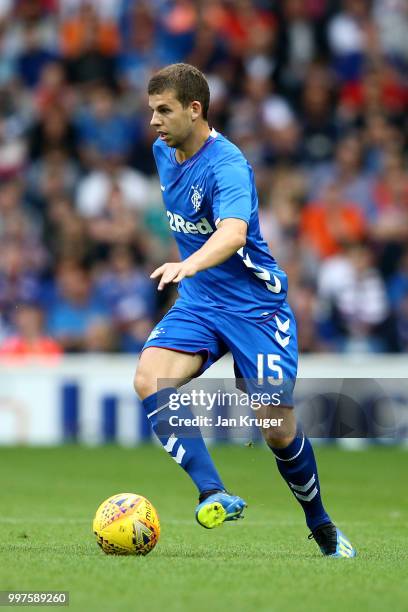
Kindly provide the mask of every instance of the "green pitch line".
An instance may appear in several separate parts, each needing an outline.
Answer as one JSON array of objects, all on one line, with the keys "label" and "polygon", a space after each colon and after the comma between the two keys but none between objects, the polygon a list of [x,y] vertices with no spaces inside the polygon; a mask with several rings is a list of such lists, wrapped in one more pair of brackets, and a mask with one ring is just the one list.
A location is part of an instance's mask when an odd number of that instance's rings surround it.
[{"label": "green pitch line", "polygon": [[[307,539],[308,534],[300,509],[279,477],[271,454],[265,449],[227,446],[214,449],[213,456],[229,488],[243,496],[249,504],[244,520],[207,532],[194,522],[195,491],[187,477],[162,449],[150,446],[133,449],[110,447],[90,449],[74,447],[52,449],[0,448],[1,513],[0,518],[0,590],[70,590],[70,610],[136,610],[176,612],[233,610],[238,611],[359,611],[407,610],[408,542],[407,534],[408,510],[406,482],[408,451],[388,448],[373,448],[367,451],[347,452],[334,448],[317,449],[324,500],[334,519],[355,544],[359,556],[352,560],[335,560],[321,557],[316,545]],[[155,550],[145,558],[107,557],[96,545],[91,529],[93,514],[101,501],[112,494],[127,491],[143,494],[158,508],[162,527],[162,536]]]}]

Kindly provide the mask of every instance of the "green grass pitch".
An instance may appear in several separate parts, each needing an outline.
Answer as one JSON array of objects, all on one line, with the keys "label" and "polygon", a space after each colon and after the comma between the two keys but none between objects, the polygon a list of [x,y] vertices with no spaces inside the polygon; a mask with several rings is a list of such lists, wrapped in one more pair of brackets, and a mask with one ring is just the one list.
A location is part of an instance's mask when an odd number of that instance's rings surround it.
[{"label": "green grass pitch", "polygon": [[[333,447],[317,448],[324,499],[333,518],[348,535],[358,550],[358,558],[350,560],[322,558],[314,542],[308,541],[302,511],[279,476],[271,453],[262,448],[235,445],[213,448],[212,454],[229,488],[246,498],[249,506],[244,520],[209,531],[202,529],[194,521],[195,492],[188,478],[161,448],[148,446],[133,449],[113,447],[84,448],[72,446],[52,449],[0,448],[1,513],[0,518],[0,590],[70,590],[70,610],[80,610],[211,611],[343,611],[408,610],[408,537],[407,450],[375,447],[365,451],[346,452]],[[156,549],[146,557],[108,557],[97,546],[90,526],[98,503],[112,494],[128,491],[143,494],[156,506],[161,519],[162,535]]]}]

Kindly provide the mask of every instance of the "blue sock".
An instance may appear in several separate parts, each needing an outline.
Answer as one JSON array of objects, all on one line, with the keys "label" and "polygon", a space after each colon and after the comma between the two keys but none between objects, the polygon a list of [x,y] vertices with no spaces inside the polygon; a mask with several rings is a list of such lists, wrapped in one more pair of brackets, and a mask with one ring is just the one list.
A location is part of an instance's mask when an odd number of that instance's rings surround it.
[{"label": "blue sock", "polygon": [[276,458],[277,465],[280,473],[304,510],[308,527],[312,530],[325,523],[331,522],[331,519],[324,509],[321,498],[319,482],[316,463],[312,446],[307,437],[302,433],[297,435],[293,441],[285,448],[281,449],[271,448]]},{"label": "blue sock", "polygon": [[190,419],[195,416],[187,406],[181,406],[176,410],[172,410],[168,407],[172,394],[178,394],[177,389],[169,387],[149,396],[142,402],[153,430],[159,439],[164,448],[172,457],[189,475],[197,487],[200,494],[210,490],[226,490],[207,449],[198,426],[170,426],[169,417],[186,418]]}]

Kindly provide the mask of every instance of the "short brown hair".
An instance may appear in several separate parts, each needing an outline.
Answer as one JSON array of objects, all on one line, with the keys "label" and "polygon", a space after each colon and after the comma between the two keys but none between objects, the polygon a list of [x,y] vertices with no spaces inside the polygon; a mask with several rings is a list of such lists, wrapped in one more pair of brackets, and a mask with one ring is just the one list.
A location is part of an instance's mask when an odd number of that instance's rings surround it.
[{"label": "short brown hair", "polygon": [[182,63],[178,63],[167,66],[155,74],[150,80],[148,84],[148,95],[159,94],[168,89],[175,91],[177,100],[181,103],[184,108],[192,102],[196,100],[201,103],[203,119],[207,121],[210,97],[209,87],[206,79],[203,73],[195,67],[189,64]]}]

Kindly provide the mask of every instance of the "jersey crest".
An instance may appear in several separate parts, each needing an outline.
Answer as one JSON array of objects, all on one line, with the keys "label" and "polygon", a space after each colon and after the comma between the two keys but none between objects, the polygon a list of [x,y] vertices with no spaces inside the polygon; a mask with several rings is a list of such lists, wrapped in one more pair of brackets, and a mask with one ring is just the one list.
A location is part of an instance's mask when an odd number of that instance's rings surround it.
[{"label": "jersey crest", "polygon": [[195,212],[198,212],[200,210],[203,196],[203,188],[202,188],[198,185],[192,185],[190,189],[190,192],[192,192],[191,197],[191,202],[193,206]]}]

